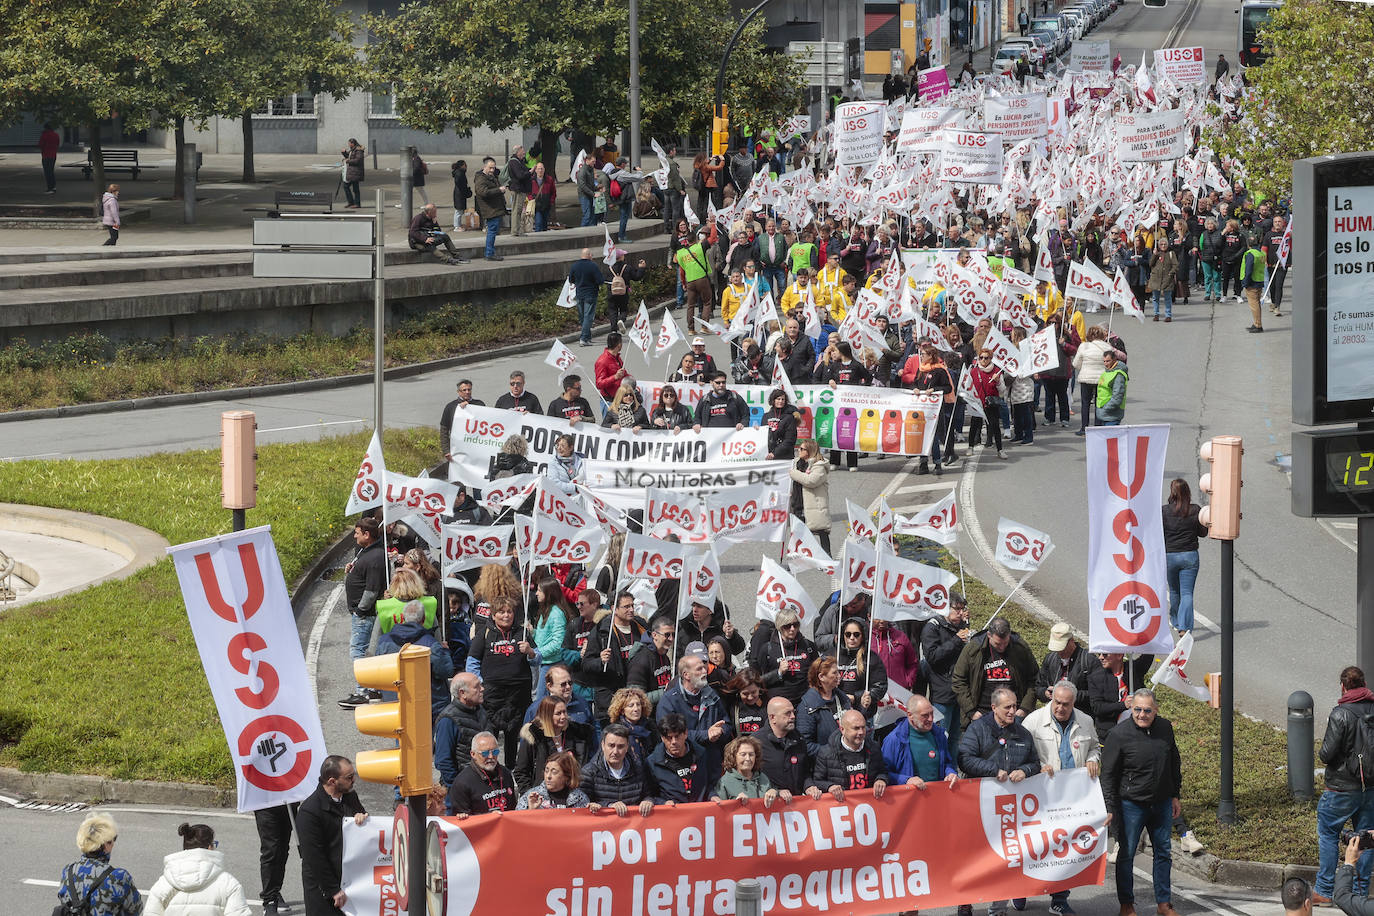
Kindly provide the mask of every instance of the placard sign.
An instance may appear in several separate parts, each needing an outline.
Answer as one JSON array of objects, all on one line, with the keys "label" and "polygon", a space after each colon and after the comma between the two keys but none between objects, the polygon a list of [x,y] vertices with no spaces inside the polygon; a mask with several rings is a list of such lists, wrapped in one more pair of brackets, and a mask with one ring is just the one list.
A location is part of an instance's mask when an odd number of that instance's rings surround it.
[{"label": "placard sign", "polygon": [[947,72],[944,67],[932,67],[918,72],[918,97],[925,101],[935,101],[947,95],[950,90],[950,84]]},{"label": "placard sign", "polygon": [[1374,396],[1374,305],[1368,295],[1374,271],[1374,186],[1331,188],[1327,189],[1327,318],[1326,339],[1328,374],[1325,394],[1329,401],[1347,401]]},{"label": "placard sign", "polygon": [[1082,71],[1099,70],[1108,70],[1110,65],[1110,42],[1106,40],[1080,40],[1074,42],[1071,49],[1071,67]]},{"label": "placard sign", "polygon": [[1148,113],[1123,113],[1116,116],[1115,123],[1117,156],[1123,162],[1152,162],[1180,159],[1187,153],[1187,130],[1186,113],[1182,110],[1173,109]]},{"label": "placard sign", "polygon": [[1167,48],[1154,51],[1154,65],[1156,72],[1180,86],[1198,84],[1206,82],[1206,76],[1203,47]]},{"label": "placard sign", "polygon": [[944,134],[941,150],[939,178],[943,181],[966,183],[1001,185],[1003,169],[1003,148],[1001,135],[968,131],[946,130]]},{"label": "placard sign", "polygon": [[865,165],[878,161],[882,151],[885,113],[884,104],[873,102],[851,102],[835,107],[835,123],[837,131],[837,163],[841,166],[852,166]]},{"label": "placard sign", "polygon": [[901,123],[896,151],[900,155],[939,152],[942,137],[941,127],[958,127],[962,125],[964,112],[960,109],[937,107],[911,109],[905,112]]},{"label": "placard sign", "polygon": [[1047,116],[1046,93],[1027,93],[986,100],[984,110],[984,119],[987,130],[1000,133],[1004,144],[1011,144],[1028,139],[1043,137],[1047,135]]}]

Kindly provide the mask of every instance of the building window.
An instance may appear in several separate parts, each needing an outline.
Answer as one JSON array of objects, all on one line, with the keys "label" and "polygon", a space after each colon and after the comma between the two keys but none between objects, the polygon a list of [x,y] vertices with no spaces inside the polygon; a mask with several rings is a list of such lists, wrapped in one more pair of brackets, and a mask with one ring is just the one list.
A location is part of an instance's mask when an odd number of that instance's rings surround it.
[{"label": "building window", "polygon": [[369,92],[369,114],[374,117],[397,117],[394,88],[388,84],[373,86]]},{"label": "building window", "polygon": [[264,103],[254,112],[256,116],[269,117],[312,117],[316,115],[315,104],[315,98],[313,94],[304,92],[286,95],[272,99]]}]

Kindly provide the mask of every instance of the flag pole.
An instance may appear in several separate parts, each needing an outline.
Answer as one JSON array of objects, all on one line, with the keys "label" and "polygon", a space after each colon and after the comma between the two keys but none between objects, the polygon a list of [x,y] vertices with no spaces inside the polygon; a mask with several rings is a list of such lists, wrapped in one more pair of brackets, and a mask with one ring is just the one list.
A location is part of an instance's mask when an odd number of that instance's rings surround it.
[{"label": "flag pole", "polygon": [[[1013,595],[1017,592],[1030,576],[1033,571],[1028,570],[1025,573],[990,617],[988,623],[997,616],[1010,600]],[[984,624],[985,629],[988,624]]]}]

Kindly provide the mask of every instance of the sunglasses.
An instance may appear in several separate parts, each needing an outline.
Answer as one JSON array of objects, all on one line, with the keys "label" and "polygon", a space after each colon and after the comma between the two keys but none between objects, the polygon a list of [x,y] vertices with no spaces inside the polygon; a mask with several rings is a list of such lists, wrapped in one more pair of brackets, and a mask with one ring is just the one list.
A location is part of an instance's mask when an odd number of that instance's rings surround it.
[{"label": "sunglasses", "polygon": [[862,632],[851,631],[844,634],[846,638],[862,638]]},{"label": "sunglasses", "polygon": [[495,758],[499,753],[499,749],[491,749],[476,752],[483,758]]}]

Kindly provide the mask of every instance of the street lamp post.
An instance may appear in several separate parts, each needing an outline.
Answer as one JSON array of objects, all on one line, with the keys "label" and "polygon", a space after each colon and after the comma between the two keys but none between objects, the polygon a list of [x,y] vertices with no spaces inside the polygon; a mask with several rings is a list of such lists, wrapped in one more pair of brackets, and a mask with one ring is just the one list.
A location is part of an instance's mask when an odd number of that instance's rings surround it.
[{"label": "street lamp post", "polygon": [[728,112],[723,101],[726,71],[729,59],[745,27],[772,1],[762,0],[743,19],[733,33],[723,53],[715,88],[712,139],[712,151],[714,155],[723,155],[728,152],[729,132]]},{"label": "street lamp post", "polygon": [[629,38],[629,65],[630,73],[629,94],[630,116],[630,149],[629,154],[631,169],[638,169],[640,162],[641,136],[640,131],[640,92],[638,0],[629,0],[629,16],[628,20]]}]

